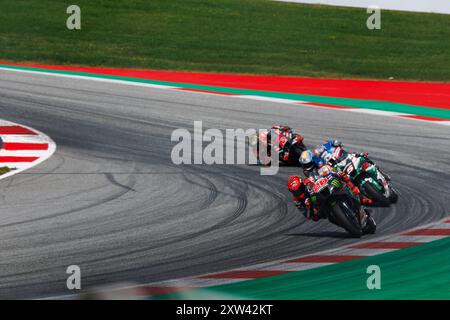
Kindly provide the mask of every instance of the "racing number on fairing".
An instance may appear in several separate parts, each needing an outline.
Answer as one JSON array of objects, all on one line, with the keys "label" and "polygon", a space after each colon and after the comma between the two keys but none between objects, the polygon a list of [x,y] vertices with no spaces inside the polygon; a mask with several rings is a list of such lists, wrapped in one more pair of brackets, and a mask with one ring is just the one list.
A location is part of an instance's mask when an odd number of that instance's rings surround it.
[{"label": "racing number on fairing", "polygon": [[352,175],[350,174],[354,171],[354,167],[352,163],[350,163],[344,168],[344,172],[348,175]]},{"label": "racing number on fairing", "polygon": [[319,180],[315,183],[314,188],[314,193],[318,193],[319,192],[327,185],[328,181],[328,179],[327,178],[323,178]]}]

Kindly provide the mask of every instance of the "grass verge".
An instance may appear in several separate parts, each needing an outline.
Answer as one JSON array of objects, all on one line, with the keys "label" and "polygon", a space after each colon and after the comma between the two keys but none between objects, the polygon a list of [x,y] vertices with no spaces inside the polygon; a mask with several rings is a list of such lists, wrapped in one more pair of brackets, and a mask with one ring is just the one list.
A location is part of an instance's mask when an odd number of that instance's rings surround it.
[{"label": "grass verge", "polygon": [[0,167],[0,175],[2,175],[8,173],[13,170],[14,169],[12,169],[8,167]]},{"label": "grass verge", "polygon": [[444,81],[450,81],[450,15],[444,15],[382,11],[382,30],[371,31],[366,28],[367,12],[362,9],[343,8],[293,4],[262,0],[131,0],[126,2],[77,0],[76,4],[81,7],[82,30],[72,32],[66,28],[66,9],[71,2],[56,0],[0,0],[2,9],[0,13],[0,58],[13,61],[136,68],[286,75],[349,78],[387,78]]}]

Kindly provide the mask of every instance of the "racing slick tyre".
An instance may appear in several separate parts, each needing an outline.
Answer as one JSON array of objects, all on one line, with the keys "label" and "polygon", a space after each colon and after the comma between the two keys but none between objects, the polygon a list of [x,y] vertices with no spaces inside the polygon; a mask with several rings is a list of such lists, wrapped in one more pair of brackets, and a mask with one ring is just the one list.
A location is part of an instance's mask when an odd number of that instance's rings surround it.
[{"label": "racing slick tyre", "polygon": [[363,228],[363,233],[366,234],[375,234],[377,225],[376,224],[375,219],[374,221],[373,217],[369,216],[367,220],[367,223],[364,229]]},{"label": "racing slick tyre", "polygon": [[360,238],[363,234],[361,227],[354,214],[347,204],[343,202],[344,203],[338,203],[331,209],[333,210],[335,223],[346,230],[350,234],[354,237]]},{"label": "racing slick tyre", "polygon": [[388,207],[391,203],[392,202],[388,199],[378,190],[370,183],[365,183],[364,188],[363,186],[366,196],[373,201],[373,206]]},{"label": "racing slick tyre", "polygon": [[395,189],[391,187],[389,187],[390,189],[390,195],[389,200],[391,204],[393,204],[397,203],[399,195],[398,197],[398,195]]}]

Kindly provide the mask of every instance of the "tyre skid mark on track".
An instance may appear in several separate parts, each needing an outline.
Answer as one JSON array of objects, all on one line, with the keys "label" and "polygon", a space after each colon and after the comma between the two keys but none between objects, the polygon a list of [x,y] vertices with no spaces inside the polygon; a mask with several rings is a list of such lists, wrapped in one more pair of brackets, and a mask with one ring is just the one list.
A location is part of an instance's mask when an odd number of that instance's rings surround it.
[{"label": "tyre skid mark on track", "polygon": [[182,175],[185,181],[191,184],[199,186],[199,187],[207,189],[209,194],[206,200],[199,206],[200,210],[202,210],[208,208],[216,199],[218,195],[218,190],[216,186],[210,180],[205,177],[201,175],[195,175],[195,173],[191,174],[195,177],[197,177],[203,181],[207,185],[204,185],[189,178],[187,173],[183,173]]},{"label": "tyre skid mark on track", "polygon": [[[267,196],[273,194],[266,187],[262,187],[251,182],[247,181],[242,181],[242,179],[224,174],[232,186],[238,184],[245,188],[241,190],[238,194],[234,194],[238,188],[232,187],[233,193],[229,193],[228,190],[224,191],[217,187],[219,194],[223,194],[238,199],[242,199],[237,204],[234,212],[230,212],[230,216],[207,229],[201,231],[182,238],[170,239],[170,242],[154,244],[154,246],[128,251],[127,254],[133,254],[145,252],[163,245],[171,244],[179,241],[182,242],[206,233],[214,231],[220,228],[228,226],[241,216],[247,205],[246,193],[249,186],[255,187]],[[178,289],[174,287],[168,289],[178,291],[199,287],[200,284],[209,286],[214,284],[238,282],[233,279],[228,279],[224,281],[220,279],[210,279],[192,278],[195,283],[195,286],[192,285]],[[278,220],[284,218],[286,213],[286,204],[278,194],[274,195],[281,203],[277,203],[282,207]],[[161,293],[163,289],[159,288],[148,288],[143,286],[138,289],[146,294],[151,293]],[[187,174],[207,176],[209,171],[202,168],[197,168]],[[269,236],[269,232],[276,232],[272,228],[268,227],[257,234],[261,234],[259,240]],[[103,262],[105,258],[101,260],[87,260],[85,263]],[[232,246],[225,245],[222,249],[225,251],[231,250]],[[204,253],[207,255],[217,253],[217,249],[211,249],[211,253]],[[166,280],[164,286],[169,288],[171,280]],[[128,290],[126,288],[117,288],[112,291]],[[269,207],[265,213],[271,212],[274,208]],[[73,297],[63,296],[65,297],[56,297],[56,299],[62,298],[64,299]],[[186,259],[193,258],[189,254],[184,257]],[[108,256],[107,259],[112,259],[116,256]],[[158,266],[158,264],[152,264],[152,268]],[[179,280],[174,280],[177,285],[179,285]],[[202,187],[208,188],[202,182]],[[278,207],[276,202],[273,207]],[[287,231],[283,229],[281,232]],[[133,272],[133,269],[128,270]]]},{"label": "tyre skid mark on track", "polygon": [[[197,232],[191,233],[186,235],[182,237],[175,237],[167,238],[164,243],[154,243],[150,246],[143,248],[132,250],[127,251],[128,255],[144,253],[162,246],[166,246],[172,244],[185,241],[216,230],[221,227],[227,226],[232,222],[241,216],[244,211],[246,207],[247,199],[241,199],[238,203],[237,208],[232,212],[230,216],[223,220],[211,226]],[[111,260],[121,256],[121,255],[110,255],[101,259],[90,259],[85,261],[85,263],[92,263],[103,262],[107,259]],[[236,197],[240,200],[240,197],[233,195],[230,196]]]}]

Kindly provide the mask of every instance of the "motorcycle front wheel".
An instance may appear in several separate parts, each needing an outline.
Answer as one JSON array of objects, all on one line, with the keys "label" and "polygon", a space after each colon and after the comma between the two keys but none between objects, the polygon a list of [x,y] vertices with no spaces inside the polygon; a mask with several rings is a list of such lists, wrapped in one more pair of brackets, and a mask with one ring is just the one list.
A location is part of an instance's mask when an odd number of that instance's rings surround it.
[{"label": "motorcycle front wheel", "polygon": [[345,229],[348,233],[354,237],[359,238],[364,234],[362,230],[359,222],[355,216],[355,214],[346,203],[337,203],[332,209],[334,218],[336,224]]},{"label": "motorcycle front wheel", "polygon": [[393,204],[397,203],[399,197],[395,189],[391,187],[390,188],[390,194],[389,201]]}]

